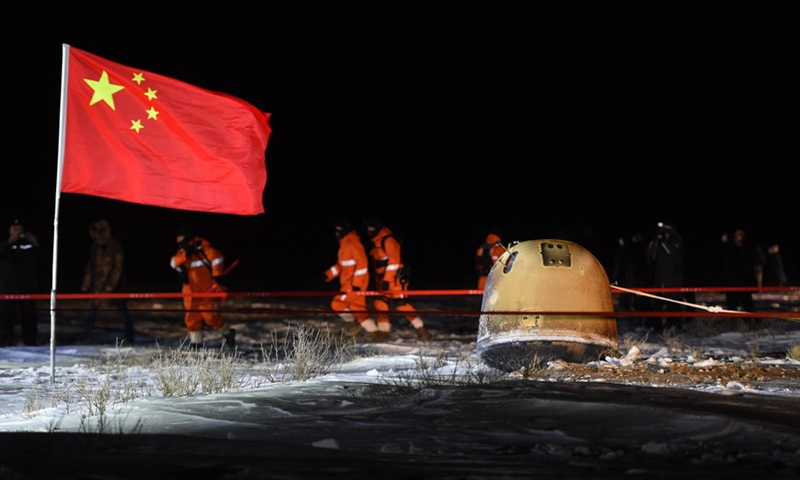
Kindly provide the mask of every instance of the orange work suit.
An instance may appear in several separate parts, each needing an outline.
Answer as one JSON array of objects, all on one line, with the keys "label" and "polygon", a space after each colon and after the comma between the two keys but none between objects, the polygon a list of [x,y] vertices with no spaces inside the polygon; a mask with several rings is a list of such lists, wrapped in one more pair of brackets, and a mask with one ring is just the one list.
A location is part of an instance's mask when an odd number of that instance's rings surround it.
[{"label": "orange work suit", "polygon": [[338,277],[342,294],[335,296],[331,302],[331,307],[338,315],[349,310],[359,324],[370,317],[367,311],[366,296],[357,292],[365,292],[369,286],[369,265],[366,251],[357,232],[352,230],[339,239],[339,247],[337,255],[337,263],[324,272],[327,283]]},{"label": "orange work suit", "polygon": [[477,249],[475,260],[475,266],[479,275],[477,289],[484,290],[490,269],[495,264],[505,251],[504,247],[498,244],[501,240],[498,235],[491,233],[487,235],[484,244]]},{"label": "orange work suit", "polygon": [[[188,282],[182,285],[182,293],[209,293],[226,291],[214,278],[223,274],[224,270],[224,255],[203,238],[195,237],[191,241],[186,249],[181,249],[171,258],[170,265],[175,270],[186,269]],[[204,323],[212,329],[219,330],[224,324],[224,320],[217,308],[219,300],[214,298],[185,295],[183,301],[186,310],[185,319],[185,324],[189,332],[201,331]]]},{"label": "orange work suit", "polygon": [[397,274],[403,270],[403,265],[401,257],[401,246],[399,242],[387,227],[383,227],[372,239],[373,245],[370,251],[370,255],[375,276],[377,289],[386,292],[391,292],[387,295],[375,297],[374,302],[376,312],[376,320],[380,328],[381,323],[390,324],[389,312],[391,303],[410,323],[418,317],[415,308],[407,301],[407,296],[399,292],[408,291],[408,283],[402,279],[402,275]]}]

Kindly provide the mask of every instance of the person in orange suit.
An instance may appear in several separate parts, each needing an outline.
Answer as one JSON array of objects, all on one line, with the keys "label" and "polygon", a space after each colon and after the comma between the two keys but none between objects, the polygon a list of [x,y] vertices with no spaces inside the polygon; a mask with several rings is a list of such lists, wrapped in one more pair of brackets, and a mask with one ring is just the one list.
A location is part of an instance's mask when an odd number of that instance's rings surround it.
[{"label": "person in orange suit", "polygon": [[486,237],[485,241],[477,250],[475,258],[475,267],[478,273],[478,279],[477,290],[484,290],[488,275],[492,267],[506,250],[501,244],[502,240],[498,234],[490,232]]},{"label": "person in orange suit", "polygon": [[374,298],[374,306],[378,313],[376,314],[378,330],[372,336],[372,342],[381,342],[387,340],[391,327],[389,313],[390,309],[399,311],[411,324],[415,328],[418,338],[423,341],[431,340],[431,334],[425,327],[423,321],[417,313],[415,307],[409,303],[407,296],[401,293],[408,290],[409,273],[408,268],[404,266],[401,256],[401,244],[388,227],[384,226],[380,220],[372,219],[365,222],[368,235],[373,244],[370,250],[370,255],[375,281],[379,290],[387,294]]},{"label": "person in orange suit", "polygon": [[333,311],[337,313],[345,322],[345,334],[350,337],[356,337],[363,331],[370,333],[377,331],[377,325],[367,312],[366,297],[358,292],[367,292],[369,285],[369,264],[366,251],[357,232],[349,221],[341,220],[334,223],[334,232],[339,244],[337,256],[337,262],[324,272],[325,282],[331,282],[338,277],[341,293],[333,298],[330,305]]},{"label": "person in orange suit", "polygon": [[[223,254],[203,238],[195,236],[190,228],[185,226],[179,228],[175,235],[179,251],[171,257],[170,266],[175,269],[183,282],[182,293],[218,293],[227,291],[220,283],[225,270],[225,259]],[[205,325],[220,332],[224,340],[223,346],[230,349],[235,346],[235,331],[227,325],[218,310],[219,299],[215,297],[197,297],[185,294],[183,301],[186,310],[185,323],[189,334],[190,348],[200,348],[203,344],[203,326]]]}]

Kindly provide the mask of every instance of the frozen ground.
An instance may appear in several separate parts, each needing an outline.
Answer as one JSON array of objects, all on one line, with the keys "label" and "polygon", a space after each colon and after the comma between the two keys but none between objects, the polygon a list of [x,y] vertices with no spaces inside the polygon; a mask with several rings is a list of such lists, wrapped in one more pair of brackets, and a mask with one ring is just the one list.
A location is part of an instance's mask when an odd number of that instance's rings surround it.
[{"label": "frozen ground", "polygon": [[[51,377],[49,346],[0,348],[0,479],[348,478],[681,478],[797,478],[800,467],[800,364],[785,355],[789,348],[800,343],[800,323],[788,320],[760,322],[756,327],[731,319],[726,328],[709,328],[709,320],[696,321],[679,332],[654,332],[620,321],[620,353],[586,364],[553,363],[532,372],[507,374],[489,368],[475,355],[476,317],[429,316],[434,342],[419,345],[402,323],[396,322],[392,342],[378,346],[359,343],[349,348],[347,360],[335,371],[304,381],[285,377],[278,379],[265,369],[264,346],[287,339],[300,325],[316,330],[339,325],[333,317],[313,314],[317,306],[269,303],[253,306],[281,314],[229,314],[229,322],[237,329],[239,350],[248,363],[246,380],[224,393],[166,398],[158,393],[108,406],[101,416],[77,402],[54,407],[32,393],[94,377],[97,384],[119,382],[151,393],[158,381],[148,360],[178,350],[183,339],[182,319],[167,302],[152,307],[162,313],[137,316],[138,340],[134,347],[112,345],[120,330],[113,317],[101,321],[108,335],[101,344],[80,344],[80,319],[58,320],[55,377]],[[125,369],[116,368],[124,356]]]}]

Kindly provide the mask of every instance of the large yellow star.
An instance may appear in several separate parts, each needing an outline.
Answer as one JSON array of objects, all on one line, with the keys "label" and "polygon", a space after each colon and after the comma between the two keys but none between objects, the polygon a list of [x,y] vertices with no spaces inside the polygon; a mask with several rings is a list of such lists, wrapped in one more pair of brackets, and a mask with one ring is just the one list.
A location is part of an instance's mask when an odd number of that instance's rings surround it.
[{"label": "large yellow star", "polygon": [[123,86],[111,84],[109,81],[107,72],[103,71],[99,80],[83,79],[94,91],[90,104],[93,105],[100,101],[104,101],[115,111],[115,104],[112,95],[125,88]]}]

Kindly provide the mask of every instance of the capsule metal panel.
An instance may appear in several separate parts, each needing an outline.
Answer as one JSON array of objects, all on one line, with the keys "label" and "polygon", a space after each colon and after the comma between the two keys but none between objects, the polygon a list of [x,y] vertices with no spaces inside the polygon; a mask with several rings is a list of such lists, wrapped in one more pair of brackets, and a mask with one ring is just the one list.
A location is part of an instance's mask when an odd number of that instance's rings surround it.
[{"label": "capsule metal panel", "polygon": [[595,360],[604,353],[618,349],[616,319],[612,316],[560,314],[557,312],[613,312],[611,289],[606,272],[594,256],[580,245],[564,240],[544,239],[523,242],[511,245],[489,272],[483,295],[477,342],[478,353],[485,363],[502,370],[513,371],[555,359],[576,362]]}]

